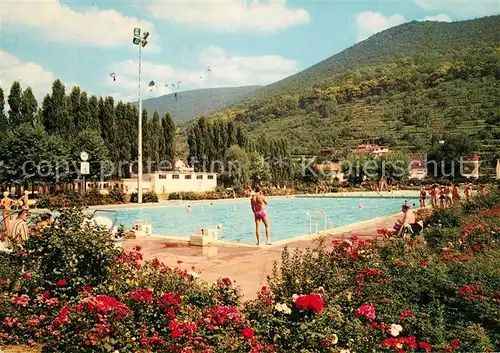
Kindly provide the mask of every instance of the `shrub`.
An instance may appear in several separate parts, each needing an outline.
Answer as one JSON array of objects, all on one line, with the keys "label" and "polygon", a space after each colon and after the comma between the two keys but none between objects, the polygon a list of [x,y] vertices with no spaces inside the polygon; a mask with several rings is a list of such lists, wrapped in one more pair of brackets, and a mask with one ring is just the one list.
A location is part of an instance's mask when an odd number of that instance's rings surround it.
[{"label": "shrub", "polygon": [[25,243],[23,250],[17,254],[19,262],[24,264],[25,271],[36,273],[30,282],[30,289],[38,287],[62,293],[68,296],[74,296],[82,288],[88,285],[93,286],[106,281],[111,274],[110,265],[115,262],[119,252],[115,247],[114,240],[110,233],[96,228],[80,210],[62,209],[56,223],[44,231],[42,235],[30,237]]},{"label": "shrub", "polygon": [[[157,203],[158,201],[158,196],[156,193],[152,192],[146,192],[144,193],[143,194],[143,202],[146,203]],[[130,202],[135,203],[139,202],[138,201],[138,197],[137,193],[132,193],[130,198]]]},{"label": "shrub", "polygon": [[168,199],[171,200],[190,200],[188,201],[196,200],[198,199],[197,194],[193,192],[173,192],[168,195]]},{"label": "shrub", "polygon": [[444,227],[459,227],[461,224],[461,214],[459,210],[455,208],[448,209],[436,209],[430,217],[428,221],[429,224],[432,225]]},{"label": "shrub", "polygon": [[126,201],[126,195],[121,189],[117,188],[113,188],[111,189],[110,190],[107,199],[108,199],[108,203],[113,203],[111,204],[120,203],[125,203]]}]

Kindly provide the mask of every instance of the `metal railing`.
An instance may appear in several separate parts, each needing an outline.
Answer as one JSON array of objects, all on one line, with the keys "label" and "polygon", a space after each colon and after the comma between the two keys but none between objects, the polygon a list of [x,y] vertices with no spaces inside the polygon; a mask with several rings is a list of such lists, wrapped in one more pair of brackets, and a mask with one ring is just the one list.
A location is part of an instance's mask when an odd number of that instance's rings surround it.
[{"label": "metal railing", "polygon": [[[317,208],[308,213],[309,217],[309,235],[313,234],[312,233],[312,216],[316,213],[320,213],[324,218],[324,231],[328,231],[326,230],[333,227],[333,222],[332,222],[324,211],[318,208]],[[316,226],[314,235],[318,233],[318,221],[316,221]],[[330,226],[329,228],[327,227]]]}]

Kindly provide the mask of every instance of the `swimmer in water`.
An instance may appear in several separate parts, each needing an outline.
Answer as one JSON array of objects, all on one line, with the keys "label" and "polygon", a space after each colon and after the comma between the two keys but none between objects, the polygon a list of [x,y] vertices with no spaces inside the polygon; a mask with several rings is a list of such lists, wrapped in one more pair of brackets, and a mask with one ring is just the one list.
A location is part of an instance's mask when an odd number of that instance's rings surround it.
[{"label": "swimmer in water", "polygon": [[234,212],[236,209],[236,207],[234,205],[232,209]]},{"label": "swimmer in water", "polygon": [[186,213],[190,213],[191,212],[190,205],[188,205],[186,211]]}]

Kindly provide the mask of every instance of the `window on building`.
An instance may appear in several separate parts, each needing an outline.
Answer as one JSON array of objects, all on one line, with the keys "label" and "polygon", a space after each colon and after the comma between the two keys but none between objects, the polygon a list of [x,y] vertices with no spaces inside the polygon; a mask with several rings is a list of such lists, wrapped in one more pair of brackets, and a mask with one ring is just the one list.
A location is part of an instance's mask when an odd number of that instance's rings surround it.
[{"label": "window on building", "polygon": [[197,175],[197,179],[199,180],[203,179],[203,175]]},{"label": "window on building", "polygon": [[185,175],[185,179],[191,179],[192,176],[190,175]]},{"label": "window on building", "polygon": [[179,179],[179,175],[173,174],[172,177],[172,179]]},{"label": "window on building", "polygon": [[213,180],[214,178],[214,176],[213,175],[209,175],[206,177],[210,180]]},{"label": "window on building", "polygon": [[167,179],[167,176],[164,174],[160,174],[159,177],[159,179]]}]

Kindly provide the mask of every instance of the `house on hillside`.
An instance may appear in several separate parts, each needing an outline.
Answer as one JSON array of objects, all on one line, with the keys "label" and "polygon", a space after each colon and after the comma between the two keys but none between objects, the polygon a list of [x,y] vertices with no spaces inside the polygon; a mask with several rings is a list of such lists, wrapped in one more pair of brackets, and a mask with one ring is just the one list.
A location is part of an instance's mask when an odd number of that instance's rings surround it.
[{"label": "house on hillside", "polygon": [[479,166],[480,162],[479,155],[476,151],[476,153],[474,153],[472,157],[468,157],[463,159],[463,164],[461,167],[460,173],[462,173],[462,176],[468,178],[474,179],[478,179],[479,177]]},{"label": "house on hillside", "polygon": [[319,174],[328,177],[330,177],[331,181],[337,180],[340,184],[344,182],[344,174],[342,173],[341,166],[339,163],[329,162],[325,162],[327,163],[315,164],[313,165],[313,169]]},{"label": "house on hillside", "polygon": [[371,145],[367,144],[369,145],[358,145],[354,150],[353,148],[352,153],[357,154],[366,154],[364,153],[372,154],[378,156],[390,153],[389,146],[387,145]]},{"label": "house on hillside", "polygon": [[426,156],[410,156],[409,159],[409,164],[410,174],[409,179],[420,180],[425,179],[427,176],[426,160]]}]

